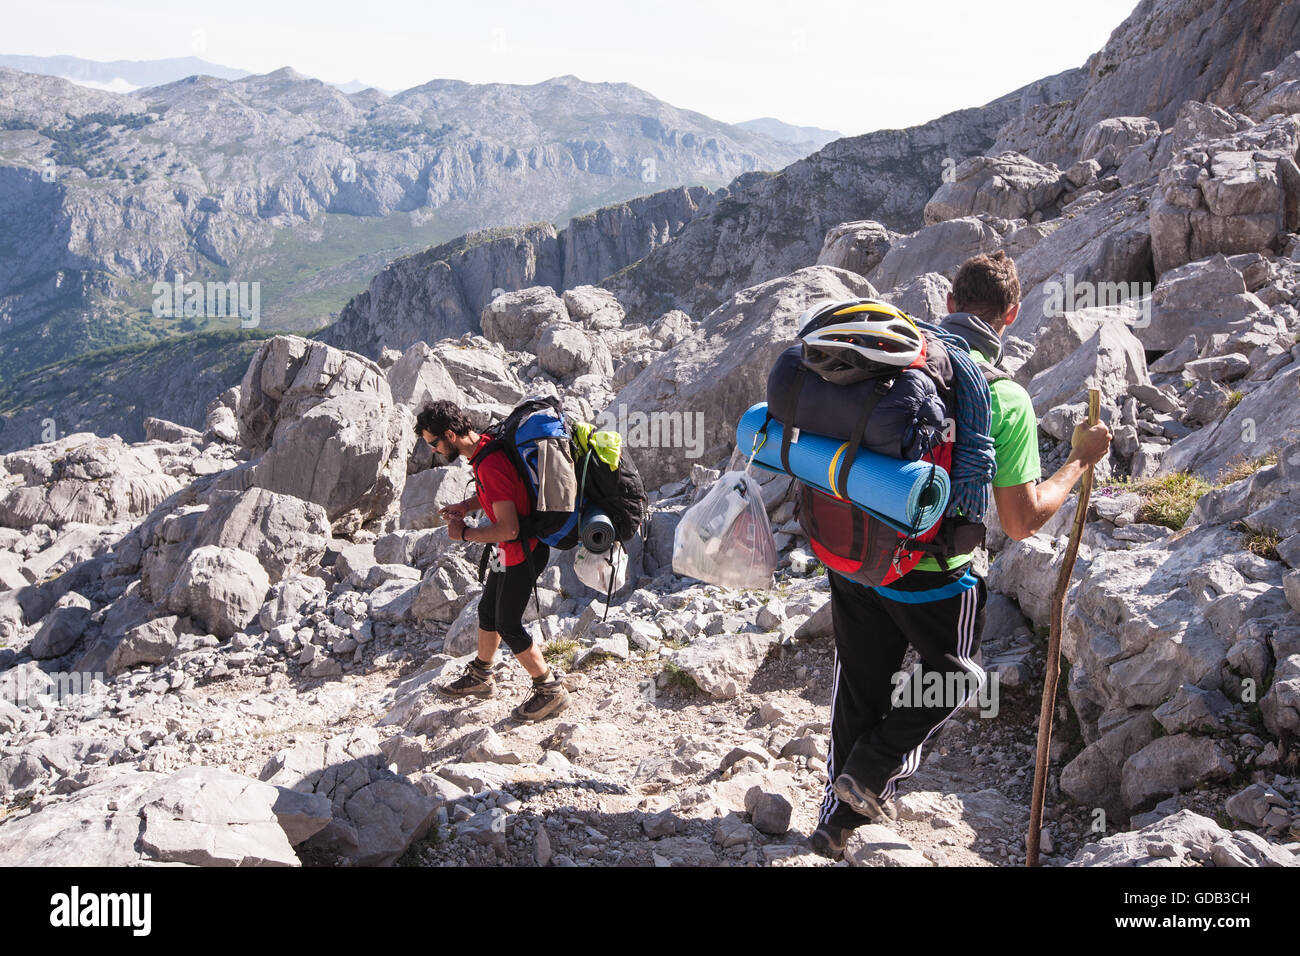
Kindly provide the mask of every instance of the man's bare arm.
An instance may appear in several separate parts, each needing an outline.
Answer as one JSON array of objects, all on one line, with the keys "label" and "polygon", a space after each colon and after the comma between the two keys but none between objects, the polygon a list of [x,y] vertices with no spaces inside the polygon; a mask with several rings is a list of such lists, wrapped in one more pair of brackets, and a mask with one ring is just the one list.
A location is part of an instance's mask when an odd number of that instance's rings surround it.
[{"label": "man's bare arm", "polygon": [[1089,466],[1101,460],[1108,452],[1111,434],[1104,422],[1094,426],[1077,425],[1072,436],[1072,444],[1070,456],[1057,472],[1041,483],[1028,482],[1008,487],[994,487],[994,496],[1002,528],[1013,540],[1022,540],[1034,534],[1063,506],[1073,488]]}]

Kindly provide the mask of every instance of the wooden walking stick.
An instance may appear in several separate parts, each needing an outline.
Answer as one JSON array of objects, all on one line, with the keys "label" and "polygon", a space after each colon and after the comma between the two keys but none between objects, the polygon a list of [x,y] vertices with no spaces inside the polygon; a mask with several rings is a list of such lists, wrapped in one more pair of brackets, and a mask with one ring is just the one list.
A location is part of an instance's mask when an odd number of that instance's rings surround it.
[{"label": "wooden walking stick", "polygon": [[[1049,749],[1060,669],[1060,655],[1065,599],[1070,583],[1088,507],[1093,475],[1093,466],[1089,465],[1083,474],[1073,523],[1064,560],[1059,571],[1051,607],[1049,639],[1039,722],[1036,759],[1029,829],[1027,836],[1026,867],[1036,867],[1038,863],[1042,818],[1049,763]],[[1090,426],[1099,423],[1099,389],[1088,389],[1088,422]]]}]

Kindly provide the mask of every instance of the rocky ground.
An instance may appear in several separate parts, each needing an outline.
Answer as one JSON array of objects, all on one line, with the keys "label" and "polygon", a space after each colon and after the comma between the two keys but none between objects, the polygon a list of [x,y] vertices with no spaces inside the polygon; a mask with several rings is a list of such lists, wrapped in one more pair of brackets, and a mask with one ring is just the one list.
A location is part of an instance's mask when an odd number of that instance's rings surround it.
[{"label": "rocky ground", "polygon": [[[475,332],[368,356],[290,335],[260,344],[240,384],[211,401],[202,431],[150,419],[144,443],[76,433],[3,456],[0,477],[0,863],[828,865],[803,848],[824,785],[833,662],[826,585],[797,523],[790,478],[757,473],[781,564],[770,589],[730,591],[677,576],[672,567],[677,523],[724,471],[744,466],[734,425],[764,395],[768,368],[794,338],[799,312],[818,299],[879,295],[926,319],[942,316],[955,269],[969,255],[1002,249],[1016,258],[1025,294],[999,363],[1026,391],[1037,415],[1044,475],[1060,466],[1091,387],[1114,437],[1098,476],[1067,600],[1044,851],[1048,865],[1296,865],[1300,848],[1300,415],[1300,52],[1240,88],[1236,105],[1190,99],[1153,117],[1113,116],[1089,122],[1065,169],[1013,151],[962,161],[925,206],[925,227],[903,236],[867,220],[832,225],[816,262],[741,289],[698,319],[674,309],[641,323],[608,288],[529,286],[491,299]],[[651,522],[628,543],[628,576],[607,614],[561,554],[541,576],[531,620],[574,685],[574,706],[543,725],[516,725],[508,714],[528,689],[518,668],[502,665],[500,698],[452,705],[435,692],[475,651],[478,552],[448,538],[436,511],[469,493],[465,464],[441,462],[413,432],[414,412],[433,398],[457,402],[481,429],[529,394],[557,395],[572,417],[620,428],[650,492]],[[1015,865],[1022,857],[1050,603],[1075,507],[1075,498],[1030,538],[1010,540],[991,510],[986,548],[976,560],[990,587],[982,654],[992,690],[937,734],[897,802],[897,819],[857,831],[846,858],[856,865]],[[1069,128],[1065,103],[1029,114],[1052,137]]]}]

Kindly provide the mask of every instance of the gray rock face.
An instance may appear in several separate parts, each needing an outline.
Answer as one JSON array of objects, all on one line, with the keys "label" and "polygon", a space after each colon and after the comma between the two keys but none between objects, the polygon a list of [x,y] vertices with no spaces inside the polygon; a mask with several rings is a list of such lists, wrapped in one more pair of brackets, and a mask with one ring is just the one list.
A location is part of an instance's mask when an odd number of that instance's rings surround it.
[{"label": "gray rock face", "polygon": [[1081,209],[1068,208],[1041,239],[1019,252],[1008,247],[1007,251],[1016,261],[1022,289],[1022,302],[1014,334],[1030,340],[1041,324],[1057,313],[1114,304],[1146,293],[1143,284],[1151,282],[1150,231],[1148,210],[1149,186],[1139,184],[1102,195],[1098,201]]},{"label": "gray rock face", "polygon": [[1085,133],[1079,152],[1080,160],[1095,160],[1101,168],[1118,167],[1129,153],[1161,133],[1161,126],[1155,121],[1145,116],[1119,116],[1098,121]]},{"label": "gray rock face", "polygon": [[[644,322],[672,307],[694,315],[704,315],[740,290],[816,263],[825,243],[828,225],[872,219],[893,230],[919,228],[922,210],[954,160],[984,153],[999,126],[1035,104],[1057,100],[1073,88],[1074,71],[1036,82],[976,109],[959,111],[918,127],[878,132],[838,140],[774,174],[748,173],[707,199],[671,243],[654,250],[630,268],[599,283],[617,294],[632,321]],[[822,212],[818,217],[807,214],[814,207]]]},{"label": "gray rock face", "polygon": [[484,307],[482,314],[482,326],[484,337],[511,350],[536,351],[543,328],[556,322],[566,322],[570,317],[562,299],[550,287],[532,282],[528,287],[497,296]]},{"label": "gray rock face", "polygon": [[108,657],[105,672],[111,675],[120,673],[140,664],[159,664],[168,660],[178,644],[183,620],[175,616],[166,616],[148,621],[128,630]]},{"label": "gray rock face", "polygon": [[377,397],[385,404],[392,404],[392,394],[383,371],[371,361],[315,341],[295,336],[276,336],[262,345],[250,363],[239,388],[237,412],[242,443],[257,453],[270,449],[281,425],[296,421],[313,408],[329,399],[348,392]]},{"label": "gray rock face", "polygon": [[446,522],[438,514],[440,508],[463,500],[471,494],[474,486],[471,470],[462,464],[428,469],[406,477],[400,501],[399,528],[404,529],[419,530],[443,526]]},{"label": "gray rock face", "polygon": [[435,401],[448,400],[462,404],[467,400],[450,374],[429,345],[423,341],[417,341],[405,350],[401,358],[388,370],[387,375],[394,403],[410,407],[416,411]]},{"label": "gray rock face", "polygon": [[1242,88],[1241,104],[1244,112],[1252,118],[1262,120],[1276,114],[1292,114],[1300,111],[1300,65],[1300,57],[1293,52],[1279,63],[1275,69],[1262,73],[1257,80],[1247,81]]},{"label": "gray rock face", "polygon": [[253,467],[252,480],[260,487],[321,505],[338,531],[354,528],[383,516],[399,497],[405,477],[405,456],[414,442],[409,413],[386,404],[381,397],[346,393],[326,400],[278,431],[275,443]]},{"label": "gray rock face", "polygon": [[1282,231],[1300,229],[1300,170],[1294,161],[1300,141],[1300,121],[1280,115],[1234,135],[1188,147],[1160,174],[1158,194],[1149,211],[1155,274],[1217,252],[1228,254],[1263,251],[1278,246]]},{"label": "gray rock face", "polygon": [[90,603],[73,592],[59,599],[54,609],[43,618],[42,625],[28,649],[32,657],[37,660],[57,658],[71,650],[82,637],[90,620]]},{"label": "gray rock face", "polygon": [[1258,783],[1251,785],[1227,800],[1224,808],[1230,816],[1245,823],[1250,826],[1259,827],[1263,826],[1265,817],[1273,807],[1286,807],[1290,802],[1270,786]]},{"label": "gray rock face", "polygon": [[1039,240],[1040,233],[1022,223],[1015,223],[981,215],[937,222],[909,236],[895,240],[879,263],[866,277],[879,289],[892,289],[924,273],[939,273],[951,282],[962,263],[972,256],[1004,250],[1014,258]]},{"label": "gray rock face", "polygon": [[191,487],[194,499],[159,509],[125,539],[126,543],[119,547],[116,572],[124,576],[139,572],[144,596],[152,600],[162,600],[187,557],[194,549],[206,546],[224,549],[237,549],[251,556],[272,584],[316,564],[327,548],[329,528],[323,507],[309,502],[256,488],[237,493],[208,490],[206,495]]},{"label": "gray rock face", "polygon": [[538,286],[549,286],[553,293],[604,280],[670,240],[708,195],[708,190],[699,186],[675,188],[629,200],[574,219],[559,233],[548,222],[477,233],[392,262],[372,281],[369,289],[349,302],[322,339],[330,344],[375,357],[382,347],[408,348],[419,342],[480,332],[492,334],[480,318],[499,296]]},{"label": "gray rock face", "polygon": [[1030,220],[1036,214],[1049,214],[1069,185],[1055,166],[1044,166],[1018,153],[1006,152],[993,156],[977,156],[964,160],[953,169],[952,179],[944,183],[925,206],[922,217],[927,225],[943,221],[984,213],[997,218]]},{"label": "gray rock face", "polygon": [[1300,732],[1300,653],[1294,653],[1279,660],[1275,670],[1273,682],[1260,702],[1260,709],[1266,726],[1276,737],[1292,736]]},{"label": "gray rock face", "polygon": [[1142,115],[1168,127],[1184,100],[1206,101],[1226,107],[1236,102],[1262,72],[1273,68],[1296,48],[1300,33],[1300,13],[1293,5],[1227,0],[1151,0],[1138,6],[1111,34],[1104,47],[1086,62],[1079,86],[1043,105],[1027,110],[1023,117],[1000,131],[992,150],[1015,149],[1041,162],[1072,163],[1078,158],[1083,139],[1094,124],[1113,117]]},{"label": "gray rock face", "polygon": [[278,795],[275,788],[215,767],[188,767],[170,775],[125,770],[103,782],[92,785],[38,811],[0,825],[0,862],[8,866],[129,866],[145,864],[183,864],[203,866],[296,866],[300,864],[274,810]]},{"label": "gray rock face", "polygon": [[1068,866],[1295,866],[1300,862],[1293,854],[1248,831],[1226,831],[1213,821],[1190,810],[1182,810],[1139,830],[1116,834],[1082,848]]},{"label": "gray rock face", "polygon": [[43,523],[57,528],[73,522],[103,525],[142,517],[182,486],[182,482],[163,465],[164,447],[126,445],[118,437],[100,438],[88,433],[79,433],[5,456],[4,467],[19,480],[0,493],[0,525],[19,529]]},{"label": "gray rock face", "polygon": [[1129,758],[1122,769],[1121,792],[1126,805],[1133,810],[1145,809],[1162,798],[1192,789],[1201,784],[1227,778],[1236,768],[1211,738],[1188,734],[1176,734],[1155,740]]},{"label": "gray rock face", "polygon": [[951,284],[947,278],[937,273],[925,273],[882,295],[882,299],[896,306],[908,314],[927,321],[938,322],[948,315],[947,304],[947,297],[951,290]]},{"label": "gray rock face", "polygon": [[417,619],[426,619],[451,624],[477,593],[477,571],[466,559],[453,555],[448,555],[439,562],[438,566],[425,573],[411,608],[412,615]]},{"label": "gray rock face", "polygon": [[378,745],[378,735],[371,729],[280,752],[267,763],[260,776],[263,781],[302,793],[326,795],[333,805],[333,818],[328,825],[308,839],[302,846],[344,857],[356,866],[390,866],[412,842],[423,836],[435,819],[438,804],[409,781],[385,769],[386,760]]},{"label": "gray rock face", "polygon": [[539,366],[548,373],[560,379],[571,379],[579,375],[592,374],[607,377],[613,374],[612,360],[608,349],[600,339],[592,336],[577,326],[565,324],[555,324],[545,328],[535,346]]},{"label": "gray rock face", "polygon": [[1269,452],[1277,452],[1295,441],[1295,398],[1300,381],[1300,361],[1292,363],[1261,386],[1247,393],[1236,406],[1217,422],[1200,429],[1174,443],[1160,464],[1160,474],[1188,470],[1211,481],[1235,460],[1259,458]]}]

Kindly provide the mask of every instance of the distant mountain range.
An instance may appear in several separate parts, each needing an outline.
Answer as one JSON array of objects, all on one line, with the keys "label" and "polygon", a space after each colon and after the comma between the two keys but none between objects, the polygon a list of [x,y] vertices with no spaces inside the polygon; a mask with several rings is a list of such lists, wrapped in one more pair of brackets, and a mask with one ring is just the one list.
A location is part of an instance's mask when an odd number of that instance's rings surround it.
[{"label": "distant mountain range", "polygon": [[[41,365],[98,348],[153,341],[182,332],[250,327],[309,330],[321,327],[390,260],[484,228],[539,221],[562,225],[571,217],[642,195],[676,187],[720,187],[746,171],[779,169],[813,149],[674,107],[629,84],[589,83],[569,75],[526,86],[438,80],[389,96],[373,88],[350,94],[289,69],[232,79],[198,74],[124,94],[93,89],[62,79],[0,67],[0,385]],[[155,283],[175,283],[230,284],[258,292],[257,315],[243,317],[187,296],[181,309],[159,308]],[[182,59],[132,77],[147,80],[212,64]]]},{"label": "distant mountain range", "polygon": [[794,126],[771,117],[765,117],[736,124],[741,127],[784,142],[795,143],[810,143],[819,148],[827,143],[844,137],[844,133],[834,130],[828,130],[816,127]]},{"label": "distant mountain range", "polygon": [[[167,84],[193,76],[210,76],[222,79],[239,79],[252,75],[251,71],[216,64],[197,57],[182,57],[147,60],[127,60],[99,61],[73,56],[36,56],[0,54],[0,66],[30,73],[56,77],[94,88],[112,92],[127,93],[143,88]],[[343,83],[327,81],[344,93],[355,93],[372,87],[358,80]],[[380,90],[390,96],[392,91]]]}]

